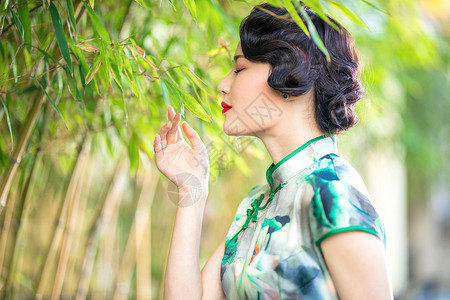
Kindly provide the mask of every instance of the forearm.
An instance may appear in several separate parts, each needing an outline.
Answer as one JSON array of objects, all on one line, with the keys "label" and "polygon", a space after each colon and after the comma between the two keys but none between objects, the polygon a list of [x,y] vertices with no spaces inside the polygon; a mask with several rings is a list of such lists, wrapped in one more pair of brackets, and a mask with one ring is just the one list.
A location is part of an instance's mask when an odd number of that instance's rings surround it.
[{"label": "forearm", "polygon": [[[199,263],[199,252],[203,217],[205,202],[207,195],[206,191],[196,199],[193,204],[184,206],[178,206],[177,209],[175,221],[166,269],[164,288],[164,299],[168,300],[173,299],[201,299],[202,293],[202,288],[201,273]],[[179,201],[186,197],[189,191],[179,191]]]}]

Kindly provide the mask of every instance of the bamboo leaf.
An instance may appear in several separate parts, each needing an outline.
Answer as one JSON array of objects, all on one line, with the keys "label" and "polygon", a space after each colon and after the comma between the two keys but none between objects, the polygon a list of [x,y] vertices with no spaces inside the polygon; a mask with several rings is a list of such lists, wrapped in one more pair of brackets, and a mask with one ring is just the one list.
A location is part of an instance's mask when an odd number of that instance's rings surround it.
[{"label": "bamboo leaf", "polygon": [[281,0],[283,4],[293,19],[295,21],[308,37],[310,37],[310,34],[304,23],[298,15],[297,10],[296,12],[295,8],[290,0]]},{"label": "bamboo leaf", "polygon": [[123,93],[122,82],[122,72],[121,74],[122,69],[120,67],[120,70],[116,61],[115,57],[108,57],[108,58],[110,62],[111,69],[114,81],[115,81]]},{"label": "bamboo leaf", "polygon": [[120,71],[121,72],[123,64],[123,59],[121,53],[120,55],[120,50],[121,46],[119,44],[116,40],[113,40],[114,50],[115,62],[116,60],[117,66]]},{"label": "bamboo leaf", "polygon": [[85,78],[85,84],[89,84],[89,83],[93,78],[97,72],[102,62],[100,53],[97,53],[96,57],[95,57],[93,62]]},{"label": "bamboo leaf", "polygon": [[311,0],[303,0],[303,1],[307,6],[313,10],[316,15],[326,22],[336,30],[339,31],[339,29],[337,25],[329,19],[324,10],[320,2],[321,1]]},{"label": "bamboo leaf", "polygon": [[45,73],[47,72],[48,61],[47,57],[44,57],[44,66],[43,73],[45,74],[42,78],[43,84],[42,84],[44,89],[46,89],[47,85],[48,81],[47,83],[47,75],[49,75]]},{"label": "bamboo leaf", "polygon": [[61,113],[57,107],[57,106],[50,96],[48,94],[46,91],[46,90],[42,85],[39,80],[37,80],[34,76],[30,75],[29,75],[38,85],[38,87],[40,87],[44,93],[46,97],[52,106],[64,122],[67,128],[69,128],[66,121],[65,120]]},{"label": "bamboo leaf", "polygon": [[60,63],[52,56],[47,52],[44,50],[40,48],[27,43],[24,44],[27,45],[28,45],[36,49],[41,53],[47,58],[51,60],[63,68],[66,67]]},{"label": "bamboo leaf", "polygon": [[[189,77],[199,88],[203,90],[205,86],[206,87],[207,86],[205,82],[204,82],[194,73],[185,66],[181,66],[181,68]],[[199,83],[201,82],[202,84]]]},{"label": "bamboo leaf", "polygon": [[[31,25],[28,7],[27,1],[25,0],[20,0],[22,1],[18,1],[18,8],[19,18],[21,22],[23,27],[23,31],[24,41],[25,43],[32,44],[32,38]],[[27,47],[28,52],[30,52],[31,48],[32,47],[28,46]]]},{"label": "bamboo leaf", "polygon": [[[83,1],[83,3],[93,23],[95,29],[98,34],[103,40],[109,44],[111,44],[111,40],[107,31],[96,14],[95,13],[92,8]],[[91,3],[92,7],[93,5],[93,0]]]},{"label": "bamboo leaf", "polygon": [[357,15],[349,9],[344,5],[338,2],[329,0],[327,1],[334,6],[339,10],[350,20],[357,25],[364,28],[369,29],[362,19]]},{"label": "bamboo leaf", "polygon": [[133,74],[132,68],[129,59],[121,47],[119,51],[123,58],[123,70],[124,70],[123,74],[125,74],[125,79],[135,95],[140,99],[140,95],[135,78]]},{"label": "bamboo leaf", "polygon": [[1,8],[0,12],[1,11],[3,11],[7,9],[9,4],[9,0],[6,0]]},{"label": "bamboo leaf", "polygon": [[10,4],[8,4],[10,10],[16,25],[23,39],[24,39],[24,31],[23,26],[20,20],[12,8]]},{"label": "bamboo leaf", "polygon": [[[85,106],[83,96],[79,90],[77,84],[77,80],[76,78],[77,74],[75,71],[72,76],[69,71],[66,70],[67,80],[69,84],[68,83],[68,88],[69,92],[75,100],[79,102],[82,106],[83,110],[85,110]],[[84,77],[83,80],[80,79],[80,81],[84,81]]]},{"label": "bamboo leaf", "polygon": [[133,134],[130,139],[129,143],[128,144],[128,153],[130,164],[130,172],[134,173],[135,172],[136,172],[139,166],[139,149],[138,144],[137,144],[135,135]]},{"label": "bamboo leaf", "polygon": [[66,0],[68,10],[68,14],[70,22],[75,33],[76,36],[77,34],[76,24],[75,20],[74,13],[73,1],[71,0]]},{"label": "bamboo leaf", "polygon": [[73,67],[70,55],[70,53],[66,38],[64,33],[59,14],[56,8],[53,3],[54,2],[51,2],[50,7],[50,12],[55,33],[58,45],[62,55],[72,75],[73,75]]},{"label": "bamboo leaf", "polygon": [[[169,93],[165,84],[165,80],[159,80],[161,91],[162,97],[163,95],[163,100],[164,100],[167,107],[170,105],[171,105],[170,97]],[[175,110],[178,111],[179,111],[179,107],[175,107]]]},{"label": "bamboo leaf", "polygon": [[387,15],[390,15],[390,13],[383,9],[377,6],[371,2],[366,0],[361,0],[365,3],[375,9]]},{"label": "bamboo leaf", "polygon": [[109,89],[111,82],[111,74],[110,70],[111,68],[109,59],[110,55],[111,47],[104,42],[102,40],[99,45],[100,51],[99,51],[102,62],[102,64],[99,69],[98,71],[99,77],[105,89]]},{"label": "bamboo leaf", "polygon": [[325,55],[328,62],[330,61],[330,57],[329,54],[318,33],[315,26],[309,17],[307,13],[303,7],[298,4],[296,4],[300,12],[307,23],[309,31],[314,42]]},{"label": "bamboo leaf", "polygon": [[[85,79],[86,77],[84,73],[83,68],[81,64],[79,64],[79,68],[80,78],[81,78]],[[85,80],[81,80],[81,82],[84,90],[86,87],[86,85]]]},{"label": "bamboo leaf", "polygon": [[121,57],[122,57],[123,67],[125,71],[125,73],[130,81],[133,76],[132,68],[128,57],[123,48],[124,47],[118,47],[117,50],[118,50]]},{"label": "bamboo leaf", "polygon": [[2,102],[3,108],[5,112],[7,120],[8,127],[10,134],[12,149],[14,145],[12,130],[12,128],[9,113],[6,103],[3,98],[4,97],[0,97],[0,101]]},{"label": "bamboo leaf", "polygon": [[[80,71],[80,75],[83,86],[86,84],[85,81],[86,76],[84,74],[88,73],[90,68],[88,64],[86,62],[84,57],[81,52],[81,50],[77,47],[73,46],[73,44],[69,44],[70,48],[74,54],[77,59],[78,59],[80,63],[80,67],[82,68],[83,74],[82,76]],[[90,89],[86,90],[89,91],[87,92],[94,91],[98,94],[99,94],[99,92],[95,77],[94,77],[91,82],[87,85]]]},{"label": "bamboo leaf", "polygon": [[210,122],[212,121],[212,116],[208,114],[208,113],[193,96],[185,92],[180,89],[175,85],[165,79],[161,79],[164,83],[167,88],[168,92],[178,100],[182,102],[193,114],[205,121]]},{"label": "bamboo leaf", "polygon": [[[9,52],[11,58],[14,58],[12,63],[12,67],[14,78],[14,82],[17,83],[18,81],[17,61],[17,57],[15,57],[15,50],[12,44],[11,43],[7,43],[7,45]],[[24,53],[26,53],[25,51]]]},{"label": "bamboo leaf", "polygon": [[87,52],[94,53],[98,52],[99,50],[99,48],[95,46],[88,44],[78,43],[80,44],[74,45],[77,47]]},{"label": "bamboo leaf", "polygon": [[197,24],[197,14],[195,0],[183,0],[191,15],[194,19],[194,20]]},{"label": "bamboo leaf", "polygon": [[149,1],[143,0],[135,0],[137,3],[149,10],[151,10],[151,4],[149,3],[147,2]]},{"label": "bamboo leaf", "polygon": [[121,50],[117,49],[121,47],[116,40],[112,40],[114,49],[113,56],[111,59],[112,73],[115,81],[121,90],[122,94],[123,94],[122,76],[123,66],[123,62],[121,54],[120,56],[120,51]]},{"label": "bamboo leaf", "polygon": [[147,64],[155,70],[158,71],[159,69],[151,62],[146,58],[146,54],[144,49],[143,49],[139,46],[137,44],[134,40],[135,39],[130,38],[130,40],[132,43],[135,51],[138,55],[138,57],[142,58]]},{"label": "bamboo leaf", "polygon": [[174,5],[172,0],[168,0],[169,2],[172,6],[175,12],[176,12],[176,7]]}]

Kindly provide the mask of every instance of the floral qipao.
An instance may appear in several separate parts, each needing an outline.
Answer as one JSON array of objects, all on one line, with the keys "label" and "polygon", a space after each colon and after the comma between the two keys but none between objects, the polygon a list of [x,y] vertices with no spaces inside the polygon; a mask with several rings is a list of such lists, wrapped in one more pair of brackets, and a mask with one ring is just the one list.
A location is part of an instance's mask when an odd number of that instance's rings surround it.
[{"label": "floral qipao", "polygon": [[343,158],[337,154],[335,136],[321,136],[311,140],[288,155],[275,165],[272,163],[266,171],[267,184],[255,186],[239,205],[226,237],[225,251],[221,264],[221,276],[222,286],[227,299],[339,299],[323,257],[320,246],[321,241],[333,234],[345,231],[359,230],[374,234],[385,244],[384,226],[370,199],[368,192],[362,179],[356,170]]}]

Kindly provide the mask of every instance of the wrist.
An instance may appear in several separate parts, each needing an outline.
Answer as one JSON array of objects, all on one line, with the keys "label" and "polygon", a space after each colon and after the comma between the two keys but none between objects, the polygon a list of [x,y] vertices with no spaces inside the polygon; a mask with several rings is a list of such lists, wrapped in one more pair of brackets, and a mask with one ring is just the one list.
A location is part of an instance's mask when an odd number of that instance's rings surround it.
[{"label": "wrist", "polygon": [[183,207],[192,205],[196,203],[204,203],[208,195],[208,184],[206,183],[199,184],[193,185],[182,185],[178,186],[178,205]]}]

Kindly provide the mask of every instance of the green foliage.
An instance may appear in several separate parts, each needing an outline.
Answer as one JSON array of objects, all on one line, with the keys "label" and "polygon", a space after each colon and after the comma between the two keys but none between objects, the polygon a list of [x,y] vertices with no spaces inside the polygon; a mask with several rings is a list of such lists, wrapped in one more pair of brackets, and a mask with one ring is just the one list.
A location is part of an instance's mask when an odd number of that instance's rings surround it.
[{"label": "green foliage", "polygon": [[[251,176],[251,161],[261,163],[261,146],[251,142],[247,148],[245,138],[230,139],[223,134],[220,96],[215,87],[231,68],[231,57],[239,38],[238,31],[240,22],[259,1],[130,0],[118,1],[82,1],[3,1],[0,7],[0,20],[3,25],[0,37],[0,174],[4,174],[12,162],[11,157],[30,117],[30,106],[37,101],[43,101],[43,108],[25,144],[23,158],[9,191],[9,198],[21,197],[30,160],[37,159],[37,175],[32,178],[32,195],[26,200],[24,216],[27,222],[18,234],[25,248],[16,253],[27,265],[12,267],[12,289],[22,298],[33,298],[47,253],[47,241],[53,237],[37,238],[36,227],[47,233],[61,217],[56,210],[68,194],[64,183],[70,181],[79,144],[87,137],[92,139],[91,159],[80,176],[78,190],[86,208],[80,212],[80,220],[86,221],[76,230],[78,247],[70,256],[69,264],[74,273],[66,278],[65,296],[75,294],[89,234],[97,220],[91,211],[101,211],[104,200],[112,201],[109,213],[110,235],[114,237],[116,226],[121,236],[117,253],[107,247],[108,241],[98,241],[99,255],[121,255],[134,218],[134,207],[124,212],[117,210],[135,203],[133,199],[119,205],[122,198],[138,197],[142,187],[138,181],[153,158],[152,144],[155,135],[167,119],[167,107],[171,104],[199,132],[214,157],[211,161],[213,175],[225,186],[220,168],[225,153],[227,165],[239,164],[241,174],[234,173],[227,180],[234,180],[237,192],[244,176]],[[327,15],[344,24],[354,36],[365,65],[362,77],[370,107],[358,106],[361,119],[354,136],[357,146],[347,151],[357,157],[370,148],[396,145],[405,155],[405,166],[427,178],[448,173],[449,133],[447,113],[450,109],[448,71],[450,63],[449,35],[444,26],[428,29],[419,10],[420,1],[356,1],[305,0],[306,4],[328,22]],[[286,6],[293,19],[317,44],[323,52],[327,52],[307,14],[296,1],[272,0],[274,4]],[[112,283],[102,285],[101,275],[102,265],[97,259],[88,292],[106,291],[110,297]],[[164,258],[161,253],[153,253],[154,288],[161,296],[160,287]],[[160,240],[167,237],[169,218],[160,218],[153,226],[162,232],[156,233]],[[161,203],[155,203],[154,214],[165,215],[170,210]],[[4,266],[0,276],[0,288],[9,269],[9,264]],[[148,198],[157,200],[162,196],[154,191]],[[137,268],[131,281],[136,286]],[[126,175],[120,172],[122,164],[126,166]],[[39,261],[34,263],[34,253],[38,253]],[[298,8],[302,18],[293,12]],[[110,190],[116,198],[108,198]]]}]

